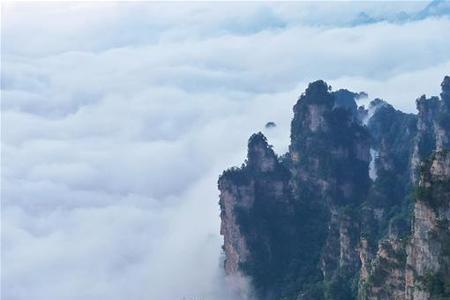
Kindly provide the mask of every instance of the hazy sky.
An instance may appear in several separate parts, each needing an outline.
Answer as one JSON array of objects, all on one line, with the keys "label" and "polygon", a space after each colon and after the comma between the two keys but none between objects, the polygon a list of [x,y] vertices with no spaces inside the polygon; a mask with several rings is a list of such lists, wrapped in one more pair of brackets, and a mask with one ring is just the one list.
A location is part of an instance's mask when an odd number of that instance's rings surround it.
[{"label": "hazy sky", "polygon": [[229,299],[223,288],[221,264],[217,178],[224,168],[240,164],[244,160],[247,139],[251,133],[261,130],[267,121],[275,121],[279,126],[265,133],[280,155],[287,149],[292,106],[309,81],[325,79],[334,87],[368,92],[369,98],[382,97],[404,111],[415,112],[415,98],[422,94],[437,95],[444,75],[450,72],[450,14],[449,1],[427,7],[426,2],[364,3],[337,2],[305,3],[195,3],[82,3],[8,3],[2,6],[1,101],[2,299],[7,300],[124,300],[173,300],[196,297],[204,299]]}]

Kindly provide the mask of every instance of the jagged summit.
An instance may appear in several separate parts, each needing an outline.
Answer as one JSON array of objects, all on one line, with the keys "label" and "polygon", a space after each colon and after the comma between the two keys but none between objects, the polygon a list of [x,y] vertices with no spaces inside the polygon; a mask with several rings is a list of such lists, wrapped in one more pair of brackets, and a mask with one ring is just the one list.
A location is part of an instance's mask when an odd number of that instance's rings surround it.
[{"label": "jagged summit", "polygon": [[312,123],[312,130],[321,129],[326,130],[326,128],[319,126],[322,120],[328,110],[341,109],[348,111],[350,114],[351,118],[358,119],[358,106],[356,101],[360,98],[367,97],[367,93],[363,92],[356,93],[345,89],[340,89],[336,91],[332,91],[332,87],[322,80],[317,80],[317,81],[310,83],[304,93],[300,97],[294,107],[294,118],[298,115],[303,115],[304,110],[307,109],[312,113],[307,113],[310,115]]},{"label": "jagged summit", "polygon": [[450,2],[446,0],[433,0],[421,11],[415,16],[415,19],[422,19],[431,16],[437,17],[446,16],[450,16]]},{"label": "jagged summit", "polygon": [[441,83],[442,91],[444,92],[448,92],[446,93],[450,92],[450,76],[445,76],[443,82]]},{"label": "jagged summit", "polygon": [[[446,103],[449,96],[450,79],[447,75],[443,80],[440,98],[423,96],[417,99],[418,114],[405,114],[381,99],[374,99],[367,110],[363,107],[357,108],[356,99],[361,95],[344,89],[333,91],[323,79],[310,83],[295,105],[291,128],[291,139],[288,153],[278,158],[262,132],[254,133],[249,139],[247,161],[241,167],[227,170],[219,179],[221,218],[221,232],[224,236],[225,270],[228,275],[244,275],[250,277],[257,299],[320,300],[367,300],[384,299],[409,300],[450,299],[450,226],[450,170],[450,111]],[[369,178],[369,171],[374,171],[376,176]],[[423,172],[423,161],[428,161]]]},{"label": "jagged summit", "polygon": [[305,91],[305,95],[308,96],[319,95],[324,94],[328,94],[331,90],[331,86],[328,85],[325,81],[321,80],[317,80],[315,81],[310,83]]},{"label": "jagged summit", "polygon": [[431,155],[432,151],[436,149],[440,150],[450,148],[450,77],[446,75],[441,85],[442,91],[440,95],[440,98],[435,96],[428,98],[424,95],[417,99],[416,101],[419,118],[418,127],[420,132],[417,138],[416,138],[418,142],[415,151],[414,164],[416,170],[420,161],[425,159]]},{"label": "jagged summit", "polygon": [[389,104],[384,100],[380,98],[376,98],[370,102],[369,107],[377,107],[387,105],[391,105]]},{"label": "jagged summit", "polygon": [[263,133],[259,132],[254,134],[249,138],[248,147],[247,166],[255,171],[264,172],[272,171],[275,169],[277,162],[277,157],[272,148],[268,143],[266,138]]},{"label": "jagged summit", "polygon": [[340,107],[346,109],[348,109],[354,115],[356,114],[358,106],[357,105],[355,99],[359,98],[361,93],[355,93],[350,91],[346,89],[341,89],[335,92],[334,91],[335,101],[335,107]]},{"label": "jagged summit", "polygon": [[449,106],[450,106],[450,77],[446,75],[441,85],[442,90],[441,95],[441,99],[448,104],[446,105]]},{"label": "jagged summit", "polygon": [[248,142],[248,148],[257,147],[255,146],[261,145],[267,147],[269,147],[267,140],[267,139],[263,133],[262,132],[258,132],[253,134],[252,134]]},{"label": "jagged summit", "polygon": [[424,95],[421,96],[416,100],[417,108],[420,114],[422,109],[437,109],[439,105],[441,105],[440,101],[442,101],[444,105],[448,106],[450,102],[450,76],[445,76],[441,84],[441,89],[440,98],[436,96],[432,96],[428,98]]},{"label": "jagged summit", "polygon": [[317,80],[317,81],[310,83],[303,94],[300,97],[298,101],[294,106],[294,113],[300,105],[314,104],[323,104],[331,106],[335,103],[331,92],[331,88],[325,81],[321,80]]},{"label": "jagged summit", "polygon": [[418,112],[420,113],[422,109],[433,109],[438,107],[440,100],[438,97],[434,96],[427,98],[426,95],[423,95],[416,99],[416,104]]}]

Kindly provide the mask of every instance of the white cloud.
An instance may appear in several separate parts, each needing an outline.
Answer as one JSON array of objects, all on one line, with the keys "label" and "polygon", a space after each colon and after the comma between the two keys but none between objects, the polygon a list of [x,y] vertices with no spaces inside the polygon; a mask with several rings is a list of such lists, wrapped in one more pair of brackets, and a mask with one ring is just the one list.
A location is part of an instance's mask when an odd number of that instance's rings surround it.
[{"label": "white cloud", "polygon": [[280,155],[287,149],[292,106],[310,80],[327,79],[334,87],[368,91],[371,97],[383,97],[405,111],[414,111],[414,100],[423,93],[438,94],[440,81],[450,68],[450,21],[447,17],[402,23],[383,22],[358,26],[346,26],[363,10],[377,17],[392,16],[403,10],[413,14],[423,8],[424,3],[399,3],[389,5],[320,3],[232,4],[87,3],[53,4],[8,3],[2,12],[2,269],[2,298],[7,300],[38,299],[179,299],[198,296],[207,299],[229,299],[222,282],[216,180],[222,169],[243,162],[247,138],[251,133],[262,129],[268,120],[279,125],[266,133]]}]

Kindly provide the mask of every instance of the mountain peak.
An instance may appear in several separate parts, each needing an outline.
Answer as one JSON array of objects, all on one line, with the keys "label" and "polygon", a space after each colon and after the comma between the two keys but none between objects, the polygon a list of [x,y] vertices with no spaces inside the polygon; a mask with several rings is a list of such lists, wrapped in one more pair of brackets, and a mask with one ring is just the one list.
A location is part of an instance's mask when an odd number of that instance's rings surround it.
[{"label": "mountain peak", "polygon": [[266,172],[274,170],[276,165],[277,159],[276,155],[272,149],[272,146],[268,144],[267,139],[263,133],[259,132],[254,134],[249,138],[248,145],[248,153],[247,157],[248,161],[248,167],[253,170],[260,172]]},{"label": "mountain peak", "polygon": [[248,145],[248,147],[251,148],[258,145],[261,145],[265,147],[268,147],[268,144],[267,139],[263,133],[262,132],[258,132],[258,133],[251,134],[253,135],[249,138]]},{"label": "mountain peak", "polygon": [[[248,141],[248,157],[243,167],[227,172],[232,180],[220,180],[221,232],[224,236],[225,270],[228,275],[245,275],[251,279],[253,290],[257,299],[359,299],[359,295],[367,295],[360,299],[450,299],[450,292],[444,288],[450,283],[447,249],[450,234],[446,226],[450,221],[448,214],[450,150],[450,110],[444,105],[450,89],[450,77],[444,77],[441,98],[421,96],[417,101],[419,111],[417,115],[403,113],[381,99],[372,100],[369,110],[375,113],[366,127],[351,114],[358,94],[345,90],[332,91],[326,82],[319,80],[311,83],[295,104],[291,128],[291,141],[288,152],[279,160],[262,132],[254,133]],[[420,167],[427,161],[429,172],[424,174]],[[430,285],[423,287],[423,278],[429,278]],[[416,178],[423,178],[415,189]],[[371,180],[371,171],[377,175]],[[429,232],[438,232],[433,237]]]},{"label": "mountain peak", "polygon": [[308,103],[317,103],[317,104],[325,102],[331,102],[329,101],[331,94],[330,95],[331,87],[325,81],[321,80],[317,80],[309,84],[305,92],[300,99]]},{"label": "mountain peak", "polygon": [[442,100],[443,100],[446,102],[450,102],[450,76],[445,76],[443,81],[441,85],[442,90],[441,95]]}]

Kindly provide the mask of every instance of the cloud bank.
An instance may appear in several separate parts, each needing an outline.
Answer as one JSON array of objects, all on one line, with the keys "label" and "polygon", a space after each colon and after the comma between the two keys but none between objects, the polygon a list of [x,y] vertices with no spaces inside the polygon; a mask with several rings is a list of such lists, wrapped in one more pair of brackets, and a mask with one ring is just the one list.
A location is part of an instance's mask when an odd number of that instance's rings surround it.
[{"label": "cloud bank", "polygon": [[414,112],[416,98],[422,94],[439,94],[439,84],[450,68],[450,19],[445,2],[433,2],[432,10],[425,2],[367,3],[230,3],[226,4],[86,3],[8,3],[2,7],[1,122],[2,262],[2,300],[44,299],[232,299],[225,286],[221,266],[217,178],[223,169],[243,162],[246,142],[251,133],[262,130],[266,121],[275,121],[278,126],[265,132],[279,154],[287,150],[292,106],[309,81],[324,78],[334,87],[368,92],[369,96],[384,98],[403,111]]}]

